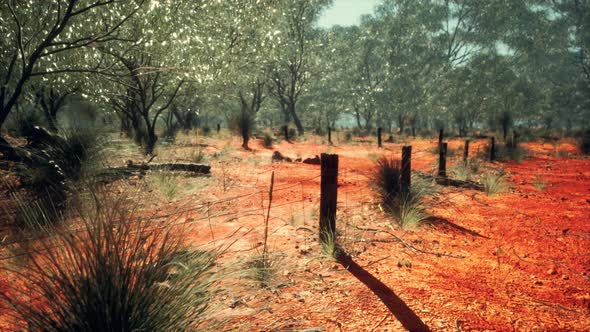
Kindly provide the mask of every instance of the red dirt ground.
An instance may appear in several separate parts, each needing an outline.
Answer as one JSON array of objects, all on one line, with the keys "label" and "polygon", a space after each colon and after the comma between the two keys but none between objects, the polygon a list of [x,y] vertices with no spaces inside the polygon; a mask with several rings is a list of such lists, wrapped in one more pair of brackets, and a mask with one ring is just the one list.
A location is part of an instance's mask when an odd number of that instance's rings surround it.
[{"label": "red dirt ground", "polygon": [[[191,240],[195,245],[210,244],[227,248],[220,260],[228,264],[245,261],[261,250],[265,209],[268,205],[268,189],[271,171],[276,172],[269,231],[269,250],[276,259],[277,275],[270,288],[261,289],[252,281],[238,278],[225,286],[226,294],[217,300],[216,316],[224,321],[223,330],[254,331],[392,331],[405,330],[462,331],[585,331],[590,325],[590,161],[578,155],[572,141],[558,145],[527,143],[530,156],[521,163],[481,163],[484,168],[504,169],[508,175],[509,190],[494,196],[472,190],[440,187],[440,202],[430,212],[429,222],[416,230],[404,231],[379,208],[379,200],[370,187],[370,175],[377,155],[401,155],[401,144],[386,144],[384,149],[378,149],[370,142],[344,143],[329,147],[318,142],[279,143],[272,149],[264,149],[257,140],[252,142],[253,151],[242,151],[237,139],[198,138],[208,145],[203,151],[209,156],[213,174],[208,179],[181,178],[187,187],[200,187],[161,207],[165,211],[190,208],[180,220],[202,225]],[[319,166],[296,163],[269,163],[275,149],[292,158],[312,156],[326,151],[340,155],[338,230],[340,235],[339,242],[350,257],[337,260],[323,256],[317,240],[317,223],[320,177]],[[430,172],[435,162],[434,141],[416,140],[411,142],[413,149],[412,168]],[[195,148],[196,138],[188,138],[171,147],[161,148],[159,161],[180,161]],[[546,184],[542,191],[533,185],[539,178]],[[472,143],[472,152],[482,148],[484,141]],[[449,148],[461,147],[462,141],[452,140]],[[558,151],[568,151],[569,157],[557,157]]]}]

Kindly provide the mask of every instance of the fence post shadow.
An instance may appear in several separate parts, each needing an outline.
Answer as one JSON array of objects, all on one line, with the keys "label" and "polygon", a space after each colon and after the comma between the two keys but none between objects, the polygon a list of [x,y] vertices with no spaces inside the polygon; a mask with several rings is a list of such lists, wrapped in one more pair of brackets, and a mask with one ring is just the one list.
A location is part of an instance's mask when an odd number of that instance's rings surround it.
[{"label": "fence post shadow", "polygon": [[356,263],[348,255],[340,255],[337,261],[355,277],[372,291],[383,302],[394,317],[409,331],[430,331],[429,327],[419,318],[413,310],[386,285]]}]

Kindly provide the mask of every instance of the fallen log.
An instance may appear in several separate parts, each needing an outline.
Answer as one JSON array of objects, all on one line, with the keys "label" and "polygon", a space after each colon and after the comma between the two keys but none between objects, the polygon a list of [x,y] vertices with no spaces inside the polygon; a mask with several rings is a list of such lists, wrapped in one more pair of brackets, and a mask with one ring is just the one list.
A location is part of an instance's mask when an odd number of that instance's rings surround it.
[{"label": "fallen log", "polygon": [[444,186],[449,186],[468,189],[476,190],[480,191],[484,191],[484,185],[474,181],[464,180],[453,179],[446,177],[442,177],[434,176],[426,174],[420,174],[421,177],[428,180],[434,181],[438,184]]},{"label": "fallen log", "polygon": [[210,174],[211,166],[199,164],[163,163],[165,164],[134,164],[128,160],[127,166],[111,167],[105,168],[97,174],[97,178],[105,182],[113,181],[124,178],[135,176],[144,176],[147,171],[180,171],[201,174]]}]

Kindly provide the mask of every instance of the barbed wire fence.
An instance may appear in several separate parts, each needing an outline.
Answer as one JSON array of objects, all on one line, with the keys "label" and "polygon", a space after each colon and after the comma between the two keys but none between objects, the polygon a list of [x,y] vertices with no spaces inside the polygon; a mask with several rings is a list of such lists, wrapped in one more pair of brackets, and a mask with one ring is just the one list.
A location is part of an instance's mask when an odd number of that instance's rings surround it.
[{"label": "barbed wire fence", "polygon": [[[154,223],[155,227],[176,227],[184,225],[197,225],[199,232],[208,231],[212,243],[231,235],[243,234],[238,231],[240,220],[246,218],[260,218],[260,225],[244,231],[252,232],[261,229],[264,225],[265,211],[269,203],[268,190],[263,180],[270,176],[268,170],[254,173],[255,179],[254,183],[241,186],[240,189],[245,192],[238,195],[230,195],[212,200],[186,201],[178,206],[171,212],[161,212],[141,213],[146,223]],[[322,175],[318,168],[316,174],[302,179],[281,182],[281,173],[277,174],[278,180],[273,189],[274,200],[268,216],[272,226],[271,236],[287,226],[308,231],[311,239],[319,235],[320,184]],[[344,164],[338,171],[338,185],[337,218],[349,226],[352,223],[365,220],[361,215],[374,213],[374,207],[379,206],[379,199],[372,187],[373,173],[365,168],[356,168]],[[86,227],[74,227],[60,230],[61,234],[47,234],[9,239],[5,238],[0,243],[0,262],[27,255],[28,253],[13,254],[9,249],[13,246],[23,245],[41,240],[46,240],[64,233],[74,234],[86,231]],[[432,152],[437,148],[435,140],[431,146],[420,150],[412,151],[412,162],[416,171],[432,172],[431,165],[438,157]],[[379,155],[400,158],[403,144],[389,144],[379,149]],[[239,224],[226,230],[226,234],[216,234],[218,226],[231,223]],[[453,195],[460,195],[462,191],[447,191],[447,201],[451,200]],[[162,224],[159,222],[166,219],[174,221]]]}]

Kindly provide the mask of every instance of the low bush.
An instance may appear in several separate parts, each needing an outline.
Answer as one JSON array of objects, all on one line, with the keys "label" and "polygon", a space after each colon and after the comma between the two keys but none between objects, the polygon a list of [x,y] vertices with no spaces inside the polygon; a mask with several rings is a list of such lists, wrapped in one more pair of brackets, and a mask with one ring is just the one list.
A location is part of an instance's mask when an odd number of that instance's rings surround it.
[{"label": "low bush", "polygon": [[265,148],[269,148],[269,149],[273,147],[273,144],[274,140],[272,136],[268,133],[264,133],[263,140],[263,145]]},{"label": "low bush", "polygon": [[281,261],[280,257],[269,253],[260,253],[253,256],[247,261],[245,266],[248,278],[256,282],[260,287],[265,288],[271,287],[275,285],[275,282]]},{"label": "low bush", "polygon": [[12,274],[17,280],[10,289],[0,292],[0,299],[10,311],[5,317],[14,328],[38,331],[181,331],[197,329],[204,321],[211,298],[214,294],[213,286],[215,282],[211,269],[214,264],[213,256],[210,252],[190,250],[183,242],[183,227],[172,227],[172,221],[151,222],[140,217],[133,208],[121,203],[101,196],[93,195],[95,203],[89,203],[85,210],[75,211],[79,224],[75,230],[55,232],[45,227],[47,235],[39,238],[33,250],[26,252],[27,263]]},{"label": "low bush", "polygon": [[24,167],[18,168],[17,173],[20,179],[21,185],[31,193],[35,202],[46,207],[49,212],[58,213],[65,207],[68,195],[76,186],[78,182],[84,178],[91,178],[100,163],[101,142],[97,133],[89,130],[81,131],[72,131],[61,134],[52,134],[36,126],[28,136],[29,144],[19,149],[21,157],[20,161]]},{"label": "low bush", "polygon": [[489,196],[493,196],[506,190],[507,186],[505,179],[505,174],[503,170],[498,171],[500,172],[490,172],[486,173],[481,176],[481,183],[483,184],[485,193]]},{"label": "low bush", "polygon": [[412,176],[412,183],[409,192],[403,192],[401,186],[401,162],[390,158],[382,157],[376,161],[376,169],[373,177],[373,181],[375,188],[382,198],[382,206],[386,212],[390,213],[394,216],[401,227],[405,229],[412,229],[418,227],[428,216],[426,210],[430,207],[432,201],[428,199],[435,194],[434,186],[428,181],[416,176]]}]

